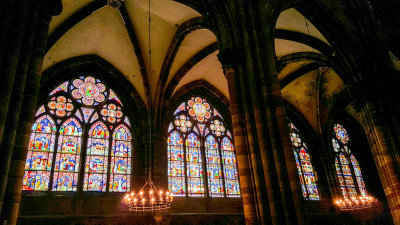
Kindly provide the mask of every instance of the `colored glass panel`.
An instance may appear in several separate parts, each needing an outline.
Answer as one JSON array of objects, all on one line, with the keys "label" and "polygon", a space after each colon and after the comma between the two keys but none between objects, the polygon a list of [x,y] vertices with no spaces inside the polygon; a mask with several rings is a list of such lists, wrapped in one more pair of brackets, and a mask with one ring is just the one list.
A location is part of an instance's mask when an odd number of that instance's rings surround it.
[{"label": "colored glass panel", "polygon": [[48,190],[49,184],[49,180],[52,163],[53,155],[55,144],[55,139],[56,127],[54,122],[52,118],[47,115],[43,115],[42,117],[38,118],[32,127],[32,131],[28,147],[28,154],[25,167],[25,172],[23,182],[23,190],[27,190],[44,191]]},{"label": "colored glass panel", "polygon": [[109,98],[111,100],[115,100],[116,101],[121,105],[123,104],[121,102],[113,90],[110,89],[110,93]]},{"label": "colored glass panel", "polygon": [[220,155],[218,149],[218,144],[213,136],[209,135],[206,139],[205,144],[205,150],[207,170],[209,193],[210,197],[223,197],[224,195],[222,176],[221,164]]},{"label": "colored glass panel", "polygon": [[226,137],[222,139],[221,148],[223,167],[225,179],[225,188],[227,197],[239,197],[240,195],[238,176],[236,158],[236,156],[234,152],[234,148],[232,142]]},{"label": "colored glass panel", "polygon": [[65,82],[59,86],[55,89],[49,94],[50,96],[58,92],[63,92],[61,91],[66,92],[67,92],[68,81]]},{"label": "colored glass panel", "polygon": [[82,107],[82,109],[81,107],[84,117],[86,123],[87,123],[89,118],[94,110],[94,109]]},{"label": "colored glass panel", "polygon": [[186,140],[186,154],[187,170],[188,188],[188,192],[189,196],[203,196],[204,194],[203,174],[202,165],[202,158],[200,148],[200,142],[198,138],[194,133],[190,133]]},{"label": "colored glass panel", "polygon": [[320,200],[316,183],[316,178],[313,169],[310,156],[307,151],[308,151],[306,143],[301,139],[298,129],[294,126],[293,122],[289,124],[290,130],[290,134],[292,145],[294,152],[299,177],[302,188],[303,195],[306,199],[311,200]]},{"label": "colored glass panel", "polygon": [[180,115],[175,117],[174,123],[177,128],[178,129],[185,133],[186,132],[190,130],[192,126],[192,123],[189,118],[184,115]]},{"label": "colored glass panel", "polygon": [[364,181],[362,175],[361,170],[359,166],[359,164],[355,157],[352,155],[351,154],[350,158],[356,178],[359,189],[362,196],[365,197],[368,195],[367,192]]},{"label": "colored glass panel", "polygon": [[109,188],[110,192],[126,192],[130,190],[131,157],[132,147],[131,141],[132,137],[130,132],[127,126],[122,124],[115,128],[113,135],[111,154],[110,177],[110,186]]},{"label": "colored glass panel", "polygon": [[63,117],[71,114],[71,112],[74,108],[73,103],[72,105],[71,100],[63,96],[59,96],[56,98],[52,98],[52,100],[46,105],[51,109],[49,113],[54,114],[59,117]]},{"label": "colored glass panel", "polygon": [[79,169],[81,146],[81,141],[82,129],[80,124],[75,118],[70,118],[64,122],[59,131],[58,145],[54,172],[53,183],[53,190],[58,191],[76,191],[77,187],[77,180]]},{"label": "colored glass panel", "polygon": [[[359,194],[364,197],[367,197],[367,192],[360,168],[358,162],[352,154],[348,146],[348,143],[350,139],[345,128],[341,124],[336,124],[334,128],[334,136],[332,139],[332,144],[333,148],[337,155],[336,154],[335,164],[339,182],[344,198],[350,198],[354,197],[356,198]],[[360,193],[357,192],[355,185],[358,184],[358,189]],[[351,170],[349,160],[350,160],[353,170]]]},{"label": "colored glass panel", "polygon": [[93,125],[89,131],[88,136],[89,136],[87,144],[87,152],[85,168],[85,173],[84,184],[83,191],[99,191],[104,192],[106,191],[107,171],[108,159],[109,137],[109,133],[107,127],[102,122],[98,122]]},{"label": "colored glass panel", "polygon": [[212,121],[210,125],[210,129],[212,133],[216,135],[218,137],[222,135],[224,135],[226,129],[225,128],[223,124],[223,122],[222,122],[217,119],[213,121]]},{"label": "colored glass panel", "polygon": [[336,139],[340,141],[344,144],[347,144],[349,140],[349,137],[346,130],[342,125],[338,124],[337,123],[334,127],[334,130],[336,135]]},{"label": "colored glass panel", "polygon": [[96,105],[99,103],[103,102],[106,98],[107,93],[105,85],[103,84],[98,80],[90,76],[86,77],[81,77],[77,79],[74,80],[71,86],[71,93],[72,95],[78,102],[88,106],[92,105]]},{"label": "colored glass panel", "polygon": [[184,160],[183,141],[181,135],[176,131],[174,131],[169,134],[168,141],[168,178],[169,190],[176,196],[184,196],[186,192],[185,184],[186,178],[185,180],[184,167]]},{"label": "colored glass panel", "polygon": [[187,103],[187,108],[189,115],[193,117],[193,119],[198,121],[201,122],[205,122],[209,120],[212,114],[211,113],[211,107],[209,103],[206,100],[199,97],[192,97]]}]

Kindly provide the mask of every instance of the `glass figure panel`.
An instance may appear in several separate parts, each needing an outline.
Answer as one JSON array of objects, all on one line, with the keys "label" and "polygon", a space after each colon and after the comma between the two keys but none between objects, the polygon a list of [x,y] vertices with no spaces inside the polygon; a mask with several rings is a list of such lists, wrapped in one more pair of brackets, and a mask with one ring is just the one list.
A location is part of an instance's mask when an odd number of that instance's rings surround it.
[{"label": "glass figure panel", "polygon": [[104,192],[106,191],[107,169],[108,163],[109,133],[107,128],[105,124],[101,122],[96,122],[91,128],[88,133],[87,152],[85,167],[85,174],[83,191],[97,191]]},{"label": "glass figure panel", "polygon": [[198,138],[194,133],[190,133],[186,140],[186,154],[187,168],[188,186],[188,190],[189,196],[203,196],[204,194],[203,174],[202,165],[202,159],[200,148],[200,142]]},{"label": "glass figure panel", "polygon": [[130,190],[131,161],[132,147],[131,141],[132,137],[131,133],[129,129],[126,125],[122,124],[115,128],[113,135],[111,154],[110,177],[110,192],[125,192]]},{"label": "glass figure panel", "polygon": [[48,115],[43,115],[35,121],[32,127],[32,132],[30,136],[30,140],[28,146],[28,153],[26,162],[25,167],[25,172],[23,182],[23,190],[42,191],[47,191],[49,187],[49,180],[52,163],[55,144],[55,140],[56,126],[54,120]]},{"label": "glass figure panel", "polygon": [[237,166],[236,161],[236,157],[234,152],[234,148],[232,142],[226,137],[225,136],[222,140],[221,147],[222,158],[224,174],[225,178],[225,188],[227,197],[239,197],[240,195],[240,190],[238,178]]},{"label": "glass figure panel", "polygon": [[81,145],[81,141],[82,129],[80,124],[77,120],[73,118],[68,118],[63,124],[60,128],[58,142],[58,151],[56,156],[56,160],[53,178],[53,191],[76,191],[77,187],[77,182],[79,170]]},{"label": "glass figure panel", "polygon": [[184,196],[186,192],[186,184],[184,164],[185,157],[183,149],[183,141],[181,135],[176,131],[174,131],[169,134],[168,141],[168,182],[169,190],[176,196]]}]

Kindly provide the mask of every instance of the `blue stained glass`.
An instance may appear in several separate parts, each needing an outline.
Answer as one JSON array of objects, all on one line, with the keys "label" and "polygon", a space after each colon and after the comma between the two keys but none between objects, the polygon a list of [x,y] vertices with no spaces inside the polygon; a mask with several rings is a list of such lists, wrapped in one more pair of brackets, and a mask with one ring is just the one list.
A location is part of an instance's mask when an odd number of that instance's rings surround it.
[{"label": "blue stained glass", "polygon": [[190,196],[202,196],[204,193],[204,186],[202,177],[203,177],[202,163],[202,159],[200,148],[200,142],[198,138],[194,133],[190,133],[186,140],[187,165],[188,187],[188,192]]},{"label": "blue stained glass", "polygon": [[296,163],[300,182],[302,188],[303,196],[308,200],[319,200],[319,196],[317,187],[316,182],[316,178],[313,169],[310,156],[307,151],[308,151],[306,143],[301,139],[298,129],[291,123],[289,124],[290,130],[290,135],[293,149]]},{"label": "blue stained glass", "polygon": [[56,162],[54,172],[53,186],[53,190],[62,191],[76,191],[77,180],[79,169],[81,142],[82,129],[80,124],[75,118],[70,118],[64,122],[59,131],[60,135],[58,141],[58,151],[56,157]]},{"label": "blue stained glass", "polygon": [[209,135],[206,139],[205,144],[205,149],[207,168],[208,183],[209,187],[209,192],[210,196],[223,196],[223,188],[222,177],[221,164],[220,157],[218,149],[218,144],[213,136]]},{"label": "blue stained glass", "polygon": [[126,192],[130,190],[130,176],[126,175],[115,174],[111,174],[110,181],[110,191],[115,192]]},{"label": "blue stained glass", "polygon": [[55,144],[55,139],[56,127],[54,121],[49,115],[44,115],[39,118],[35,122],[32,127],[32,131],[28,147],[28,154],[25,167],[25,171],[23,183],[23,190],[29,190],[44,191],[48,190],[49,185],[49,180],[52,163],[53,155]]},{"label": "blue stained glass", "polygon": [[185,186],[184,163],[183,141],[181,136],[178,132],[174,131],[169,134],[168,140],[168,173],[169,179],[168,177],[169,190],[176,196],[182,196],[186,193]]},{"label": "blue stained glass", "polygon": [[131,163],[131,154],[132,150],[131,137],[132,139],[131,133],[126,125],[122,124],[115,128],[113,135],[112,147],[111,154],[111,162],[110,173],[112,177],[110,180],[110,191],[115,192],[125,192],[130,190],[130,185]]},{"label": "blue stained glass", "polygon": [[91,128],[88,133],[89,137],[88,141],[87,154],[85,168],[84,191],[100,191],[105,192],[106,188],[107,171],[108,161],[109,133],[107,128],[105,124],[101,122],[96,122]]},{"label": "blue stained glass", "polygon": [[236,157],[234,153],[234,148],[232,142],[226,137],[222,139],[221,148],[224,174],[225,178],[225,186],[226,192],[228,197],[236,197],[240,196],[240,194],[238,176],[236,165]]}]

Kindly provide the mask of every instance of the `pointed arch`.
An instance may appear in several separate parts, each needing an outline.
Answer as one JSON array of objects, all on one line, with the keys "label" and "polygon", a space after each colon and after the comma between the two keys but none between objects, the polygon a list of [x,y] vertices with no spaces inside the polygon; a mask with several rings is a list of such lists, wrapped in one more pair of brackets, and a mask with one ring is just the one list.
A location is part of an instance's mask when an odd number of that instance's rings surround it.
[{"label": "pointed arch", "polygon": [[131,123],[123,104],[118,94],[99,79],[92,75],[81,75],[66,81],[62,81],[58,86],[52,87],[44,101],[35,114],[36,121],[33,125],[25,174],[23,190],[56,191],[78,191],[76,190],[103,192],[124,192],[130,190],[131,174],[132,138]]}]

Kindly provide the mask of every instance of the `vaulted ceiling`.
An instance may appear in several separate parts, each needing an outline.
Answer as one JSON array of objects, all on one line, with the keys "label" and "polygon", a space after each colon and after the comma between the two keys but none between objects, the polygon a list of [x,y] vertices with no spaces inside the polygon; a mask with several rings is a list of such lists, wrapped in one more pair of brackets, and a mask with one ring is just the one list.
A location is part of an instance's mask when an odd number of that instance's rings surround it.
[{"label": "vaulted ceiling", "polygon": [[[207,82],[229,98],[227,83],[217,57],[217,40],[215,36],[210,30],[199,27],[187,32],[185,28],[202,18],[200,14],[186,5],[170,0],[151,0],[151,44],[151,67],[149,49],[149,28],[148,24],[149,8],[149,0],[125,0],[122,6],[118,9],[106,5],[104,0],[63,0],[63,12],[59,15],[54,17],[50,25],[47,51],[43,64],[43,70],[69,58],[85,55],[95,54],[107,61],[122,73],[132,84],[144,102],[148,102],[148,90],[151,90],[151,96],[156,99],[157,93],[167,90],[172,94],[176,92],[185,85],[197,80],[203,80]],[[275,37],[275,45],[279,71],[279,79],[281,83],[283,96],[299,111],[304,114],[314,129],[318,129],[318,112],[321,98],[328,99],[343,90],[344,86],[342,81],[332,68],[320,70],[325,64],[314,57],[304,57],[304,55],[321,55],[329,53],[331,49],[329,43],[313,24],[295,9],[288,9],[281,13],[276,24]]]}]

